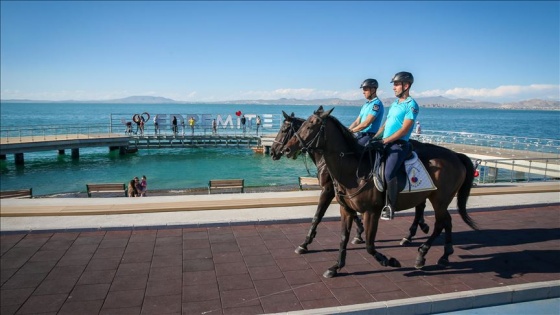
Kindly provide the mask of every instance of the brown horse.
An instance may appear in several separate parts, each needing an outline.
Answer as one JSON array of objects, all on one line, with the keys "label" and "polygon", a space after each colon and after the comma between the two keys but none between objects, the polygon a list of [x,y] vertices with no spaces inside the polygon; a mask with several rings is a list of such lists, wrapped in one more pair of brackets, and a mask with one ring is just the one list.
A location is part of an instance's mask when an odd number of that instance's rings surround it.
[{"label": "brown horse", "polygon": [[[296,248],[295,253],[302,254],[308,252],[308,245],[312,243],[317,233],[317,227],[322,220],[335,195],[333,184],[322,155],[317,153],[309,155],[312,161],[317,166],[317,175],[321,189],[319,200],[316,212],[312,220],[311,226],[304,242]],[[300,127],[304,120],[300,118],[294,117],[294,113],[290,116],[283,111],[285,119],[270,149],[270,154],[273,160],[279,160],[282,156],[281,149]],[[354,216],[353,219],[357,224],[356,235],[352,241],[353,244],[360,244],[364,243],[361,235],[364,230],[363,225],[359,216]],[[294,154],[294,158],[298,157]]]},{"label": "brown horse", "polygon": [[[320,151],[315,151],[309,155],[312,161],[317,166],[317,174],[321,188],[321,192],[316,212],[312,220],[311,226],[304,242],[296,248],[295,253],[302,254],[308,252],[308,245],[311,244],[316,236],[317,227],[320,223],[335,196],[332,180]],[[270,154],[273,160],[278,160],[283,156],[282,148],[301,126],[305,120],[301,118],[295,117],[293,112],[290,116],[283,111],[284,121],[270,149]],[[424,203],[416,206],[415,217],[409,230],[409,234],[402,239],[400,243],[402,245],[409,244],[415,235],[418,227],[426,234],[429,232],[429,227],[424,220],[424,211],[426,204]],[[354,216],[354,221],[357,225],[356,234],[352,241],[353,244],[360,244],[364,243],[361,235],[364,229],[359,216]],[[296,158],[297,154],[292,157]]]},{"label": "brown horse", "polygon": [[[342,205],[341,210],[342,236],[340,244],[338,261],[323,274],[327,278],[335,276],[345,263],[349,231],[353,217],[359,212],[363,214],[366,231],[366,249],[382,266],[400,267],[400,262],[394,258],[389,258],[375,250],[374,243],[381,211],[385,203],[385,195],[375,188],[371,176],[358,178],[357,174],[370,174],[374,161],[366,160],[361,164],[360,153],[362,149],[351,132],[336,119],[330,115],[333,109],[326,112],[321,107],[308,118],[284,147],[283,151],[288,158],[303,149],[321,152],[333,181],[338,202]],[[466,156],[438,146],[425,144],[414,149],[428,171],[437,190],[408,193],[398,198],[397,206],[398,210],[408,209],[424,203],[427,197],[433,205],[436,220],[432,235],[419,247],[415,267],[422,268],[425,264],[425,257],[434,241],[445,228],[445,236],[444,254],[438,261],[439,265],[449,266],[449,255],[453,254],[452,237],[452,220],[447,208],[456,194],[457,204],[460,215],[464,222],[472,228],[477,229],[476,225],[467,213],[466,206],[474,177],[474,167],[470,159]]]}]

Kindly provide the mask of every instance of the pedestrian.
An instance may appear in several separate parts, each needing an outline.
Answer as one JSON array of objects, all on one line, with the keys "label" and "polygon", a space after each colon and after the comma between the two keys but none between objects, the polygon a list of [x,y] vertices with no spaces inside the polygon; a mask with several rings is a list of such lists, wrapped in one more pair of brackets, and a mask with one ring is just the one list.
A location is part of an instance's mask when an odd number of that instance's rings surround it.
[{"label": "pedestrian", "polygon": [[144,131],[145,122],[143,117],[142,117],[139,122],[139,127],[140,135],[143,135]]},{"label": "pedestrian", "polygon": [[132,122],[126,122],[126,127],[125,134],[130,135],[132,134]]},{"label": "pedestrian", "polygon": [[154,127],[154,135],[157,135],[159,132],[159,124],[157,115],[155,115],[153,119]]},{"label": "pedestrian", "polygon": [[349,127],[351,132],[357,133],[356,137],[360,145],[366,146],[378,131],[382,121],[384,112],[384,107],[382,101],[377,97],[376,92],[378,88],[378,81],[374,79],[367,79],[362,82],[360,87],[364,96],[367,100],[365,104],[362,105],[360,112],[356,119]]},{"label": "pedestrian", "polygon": [[142,190],[142,186],[140,181],[138,177],[134,177],[134,181],[136,190],[136,197],[140,197],[141,195]]},{"label": "pedestrian", "polygon": [[217,124],[216,119],[213,119],[212,124],[212,132],[215,136],[217,133]]},{"label": "pedestrian", "polygon": [[176,116],[173,116],[172,123],[172,128],[174,136],[178,135],[177,134],[178,129],[177,124],[177,120]]},{"label": "pedestrian", "polygon": [[243,134],[244,136],[246,132],[246,119],[245,115],[242,115],[241,120],[241,122]]},{"label": "pedestrian", "polygon": [[259,128],[261,124],[261,120],[260,116],[257,116],[256,119],[256,134],[258,137]]},{"label": "pedestrian", "polygon": [[391,105],[384,123],[377,133],[375,137],[382,135],[382,142],[385,147],[386,162],[385,163],[385,179],[387,188],[386,193],[386,205],[382,210],[381,219],[386,220],[392,220],[396,209],[398,192],[397,172],[412,149],[409,140],[419,111],[419,107],[415,100],[409,96],[411,86],[414,81],[413,75],[408,72],[397,72],[391,81],[393,84],[393,90],[397,98]]},{"label": "pedestrian", "polygon": [[196,122],[193,116],[191,116],[191,117],[188,122],[189,122],[189,126],[191,127],[191,135],[194,135],[195,122]]},{"label": "pedestrian", "polygon": [[130,182],[129,181],[127,193],[128,191],[128,197],[135,197],[139,194],[138,193],[136,186],[136,182],[135,179],[132,179]]},{"label": "pedestrian", "polygon": [[418,120],[416,123],[416,127],[415,132],[418,136],[420,135],[422,130],[421,127],[420,123]]},{"label": "pedestrian", "polygon": [[181,121],[182,131],[182,135],[184,138],[185,134],[185,124],[184,120]]},{"label": "pedestrian", "polygon": [[147,178],[144,174],[140,183],[141,188],[140,195],[141,197],[145,197],[146,196],[147,188]]}]

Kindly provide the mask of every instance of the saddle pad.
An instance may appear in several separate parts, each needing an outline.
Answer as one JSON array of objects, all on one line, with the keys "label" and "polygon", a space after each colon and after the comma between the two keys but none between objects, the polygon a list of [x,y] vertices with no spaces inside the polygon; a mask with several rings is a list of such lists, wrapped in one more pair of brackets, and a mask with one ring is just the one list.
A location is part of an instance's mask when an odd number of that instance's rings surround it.
[{"label": "saddle pad", "polygon": [[[399,193],[411,193],[415,192],[435,190],[437,189],[427,171],[415,152],[411,152],[413,156],[410,159],[406,160],[404,164],[407,176],[407,180],[404,189]],[[383,182],[384,174],[384,163],[382,168],[380,166],[379,172],[374,174],[374,183],[377,189],[381,192],[385,191]]]},{"label": "saddle pad", "polygon": [[413,157],[405,161],[405,167],[408,179],[404,188],[400,193],[410,193],[424,191],[437,190],[429,174],[423,164],[420,160],[415,152],[413,152]]}]

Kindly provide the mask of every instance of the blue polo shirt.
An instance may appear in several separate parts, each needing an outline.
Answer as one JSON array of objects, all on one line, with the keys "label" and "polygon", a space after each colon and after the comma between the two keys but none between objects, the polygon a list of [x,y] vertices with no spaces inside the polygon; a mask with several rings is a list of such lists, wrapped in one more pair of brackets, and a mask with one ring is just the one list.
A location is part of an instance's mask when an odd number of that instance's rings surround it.
[{"label": "blue polo shirt", "polygon": [[[387,116],[384,129],[383,138],[387,138],[402,128],[405,119],[408,119],[415,121],[419,111],[419,107],[415,100],[409,97],[399,104],[399,98],[392,103]],[[408,141],[413,130],[412,126],[407,134],[399,139]]]},{"label": "blue polo shirt", "polygon": [[361,131],[365,133],[376,133],[380,128],[384,112],[384,107],[381,101],[377,97],[367,102],[362,106],[359,116],[360,118],[360,122],[362,122],[366,119],[368,115],[372,115],[376,118],[370,125]]}]

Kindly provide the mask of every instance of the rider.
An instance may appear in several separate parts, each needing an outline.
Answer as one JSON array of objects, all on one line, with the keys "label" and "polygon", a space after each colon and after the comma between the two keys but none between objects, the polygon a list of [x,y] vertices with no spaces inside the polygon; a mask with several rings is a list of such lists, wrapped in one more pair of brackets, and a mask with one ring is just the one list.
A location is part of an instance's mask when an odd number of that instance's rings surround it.
[{"label": "rider", "polygon": [[393,84],[393,90],[397,98],[390,106],[386,120],[375,136],[375,138],[382,135],[382,142],[385,146],[386,157],[385,178],[387,184],[386,199],[386,204],[382,211],[381,219],[386,220],[392,220],[396,209],[398,190],[397,171],[411,151],[411,147],[409,143],[409,139],[419,111],[419,107],[415,100],[409,96],[410,88],[414,81],[413,75],[408,72],[397,72],[391,81]]},{"label": "rider", "polygon": [[361,107],[360,113],[354,122],[349,126],[350,132],[358,133],[357,137],[358,143],[364,146],[371,140],[380,127],[384,111],[384,107],[380,99],[378,99],[376,93],[378,86],[377,80],[373,79],[365,79],[360,87],[363,90],[363,94],[368,101]]}]

